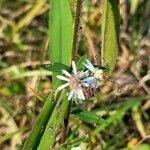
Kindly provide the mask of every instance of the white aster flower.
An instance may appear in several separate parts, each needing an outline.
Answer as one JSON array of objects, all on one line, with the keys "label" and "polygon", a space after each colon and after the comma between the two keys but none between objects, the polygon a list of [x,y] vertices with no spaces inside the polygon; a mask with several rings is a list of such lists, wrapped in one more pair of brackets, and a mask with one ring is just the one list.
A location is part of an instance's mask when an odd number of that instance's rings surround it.
[{"label": "white aster flower", "polygon": [[100,85],[100,81],[103,80],[103,70],[98,68],[95,68],[92,63],[88,60],[86,58],[86,63],[83,63],[83,64],[85,67],[87,69],[92,73],[91,76],[84,79],[83,82],[88,83],[92,88],[96,88]]},{"label": "white aster flower", "polygon": [[78,103],[82,103],[83,100],[85,100],[85,96],[83,92],[83,87],[87,87],[90,85],[82,80],[82,79],[88,76],[89,72],[88,74],[89,71],[85,71],[77,72],[77,69],[74,61],[72,61],[72,73],[67,72],[69,71],[63,70],[62,71],[62,72],[64,76],[60,75],[57,75],[57,78],[61,80],[66,81],[66,83],[60,86],[56,89],[57,92],[62,90],[67,87],[71,88],[70,89],[70,92],[67,94],[68,98],[68,100],[72,100],[71,99],[77,103],[78,105]]}]

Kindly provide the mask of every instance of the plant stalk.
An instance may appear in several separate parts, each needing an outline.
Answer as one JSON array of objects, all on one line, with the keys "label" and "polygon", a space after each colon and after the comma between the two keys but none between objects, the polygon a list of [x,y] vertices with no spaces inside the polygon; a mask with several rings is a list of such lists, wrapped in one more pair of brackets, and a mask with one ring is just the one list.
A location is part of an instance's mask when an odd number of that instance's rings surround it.
[{"label": "plant stalk", "polygon": [[[72,53],[72,58],[75,62],[77,59],[78,46],[79,42],[79,34],[81,21],[82,9],[83,4],[83,0],[77,0],[76,11],[75,17],[74,32],[73,40]],[[66,139],[66,137],[68,130],[69,117],[70,117],[71,106],[72,104],[70,100],[67,112],[64,119],[64,123],[62,129],[62,134],[61,143],[64,143]]]},{"label": "plant stalk", "polygon": [[83,4],[83,0],[77,0],[76,11],[75,16],[74,31],[73,41],[72,52],[72,59],[76,61],[77,60],[77,56],[79,41],[79,34],[81,22],[82,8]]}]

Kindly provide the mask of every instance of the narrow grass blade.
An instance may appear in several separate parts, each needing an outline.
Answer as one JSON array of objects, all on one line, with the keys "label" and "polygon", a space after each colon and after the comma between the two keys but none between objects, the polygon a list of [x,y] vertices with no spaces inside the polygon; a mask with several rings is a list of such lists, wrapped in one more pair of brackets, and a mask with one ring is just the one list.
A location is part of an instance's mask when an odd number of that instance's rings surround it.
[{"label": "narrow grass blade", "polygon": [[[68,0],[50,0],[51,4],[50,16],[49,21],[49,28],[50,46],[50,55],[51,61],[52,63],[57,62],[70,66],[72,50],[72,38],[73,34],[72,19],[71,13]],[[58,82],[56,78],[57,73],[53,73],[53,78],[52,76],[53,84],[53,89],[55,90],[59,84],[59,80]]]},{"label": "narrow grass blade", "polygon": [[100,117],[96,114],[92,112],[91,112],[86,111],[82,112],[78,114],[76,114],[76,117],[83,121],[91,124],[94,124],[97,123],[95,124],[105,122],[105,120],[101,118],[98,118]]},{"label": "narrow grass blade", "polygon": [[116,62],[116,60],[118,52],[118,42],[119,24],[119,0],[111,1],[113,0],[103,0],[102,10],[103,8],[102,17],[102,28],[101,30],[102,34],[102,38],[101,57],[102,64],[103,66],[108,65],[110,66],[110,70],[109,75],[112,72],[115,66]]},{"label": "narrow grass blade", "polygon": [[50,76],[53,74],[49,71],[43,70],[34,70],[32,71],[27,71],[22,73],[20,72],[18,73],[13,75],[12,78],[12,79],[16,80],[14,79],[18,79],[28,77],[35,76],[33,77],[38,76]]},{"label": "narrow grass blade", "polygon": [[38,150],[47,150],[52,148],[55,141],[56,136],[59,131],[59,130],[61,126],[67,109],[69,104],[69,102],[66,97],[66,93],[67,92],[63,91],[59,99],[51,116],[45,130],[39,145]]},{"label": "narrow grass blade", "polygon": [[57,73],[61,74],[62,70],[63,69],[69,72],[70,72],[70,67],[69,67],[66,65],[56,62],[55,63],[51,64],[53,63],[49,64],[43,65],[40,66],[46,70],[53,72],[59,72]]},{"label": "narrow grass blade", "polygon": [[50,117],[54,107],[54,104],[52,100],[52,94],[49,96],[48,96],[46,100],[42,110],[39,115],[35,123],[35,124],[32,129],[30,134],[25,143],[22,150],[36,149],[39,143],[44,131],[48,121]]},{"label": "narrow grass blade", "polygon": [[[54,63],[56,62],[64,64],[68,66],[70,66],[71,57],[72,51],[71,53],[72,43],[72,21],[71,12],[69,6],[69,1],[67,0],[59,1],[61,0],[50,0],[51,4],[50,15],[49,23],[50,29],[49,27],[50,47],[50,52],[51,62]],[[41,149],[47,150],[46,149],[45,147],[50,144],[49,141],[51,142],[52,142],[51,138],[53,138],[54,141],[56,135],[51,134],[53,135],[49,135],[53,137],[46,139],[46,141],[49,140],[48,141],[44,146],[43,148],[43,143],[44,143],[43,139],[45,140],[45,136],[47,137],[49,132],[47,134],[48,128],[49,130],[48,126],[52,124],[53,126],[53,121],[57,121],[55,123],[61,124],[62,121],[64,116],[64,113],[66,109],[68,102],[67,100],[63,100],[62,104],[60,107],[62,111],[60,121],[57,120],[57,116],[58,114],[55,109],[53,113],[52,112],[54,107],[56,108],[59,104],[58,101],[56,107],[55,107],[55,103],[52,102],[52,101],[52,96],[49,96],[46,101],[44,105],[43,109],[38,118],[32,130],[30,135],[25,144],[23,150],[36,149],[39,144],[42,145]],[[56,78],[57,73],[53,73],[52,75],[53,85],[53,89],[54,91],[61,82],[58,80]],[[46,131],[45,129],[46,126]],[[44,131],[44,136],[43,134]],[[42,141],[41,139],[42,136]]]}]

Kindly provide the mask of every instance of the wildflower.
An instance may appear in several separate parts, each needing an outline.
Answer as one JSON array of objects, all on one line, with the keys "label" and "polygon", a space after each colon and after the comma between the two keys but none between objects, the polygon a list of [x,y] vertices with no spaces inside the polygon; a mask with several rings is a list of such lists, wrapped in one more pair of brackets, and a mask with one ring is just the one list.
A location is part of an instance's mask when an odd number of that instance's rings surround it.
[{"label": "wildflower", "polygon": [[86,58],[86,63],[83,63],[84,67],[90,71],[91,72],[91,76],[84,79],[83,82],[88,83],[92,88],[96,89],[100,84],[100,82],[103,78],[103,70],[98,68],[95,68],[92,63],[88,60]]},{"label": "wildflower", "polygon": [[83,100],[85,100],[85,96],[83,92],[83,87],[87,87],[90,85],[82,80],[82,79],[88,76],[89,75],[88,71],[83,72],[85,71],[83,71],[77,72],[77,69],[74,61],[72,61],[72,73],[67,72],[69,71],[63,70],[62,71],[62,72],[64,76],[60,75],[57,75],[57,78],[61,80],[66,81],[66,83],[60,86],[56,89],[57,92],[62,90],[67,87],[71,88],[70,89],[70,92],[67,94],[68,98],[68,100],[72,100],[71,99],[77,103],[78,105],[78,103],[82,103]]}]

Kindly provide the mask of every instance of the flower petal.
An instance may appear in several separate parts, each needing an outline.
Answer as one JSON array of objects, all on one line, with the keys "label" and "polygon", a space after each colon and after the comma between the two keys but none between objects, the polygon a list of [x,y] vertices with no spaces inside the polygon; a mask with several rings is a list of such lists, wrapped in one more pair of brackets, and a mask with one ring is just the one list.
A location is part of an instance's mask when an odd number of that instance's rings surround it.
[{"label": "flower petal", "polygon": [[74,91],[73,100],[76,101],[77,99],[77,90],[75,89]]},{"label": "flower petal", "polygon": [[60,86],[56,89],[56,91],[60,91],[66,87],[69,86],[69,83],[65,83],[67,84],[64,84]]},{"label": "flower petal", "polygon": [[81,95],[80,94],[80,89],[75,90],[77,91],[77,99],[82,99]]},{"label": "flower petal", "polygon": [[74,61],[72,61],[72,67],[74,76],[75,75],[77,75],[77,69]]},{"label": "flower petal", "polygon": [[89,69],[89,65],[86,63],[82,63],[84,67],[85,66],[88,70]]},{"label": "flower petal", "polygon": [[73,90],[75,89],[72,89],[69,94],[68,96],[68,100],[71,100],[73,96],[75,91]]},{"label": "flower petal", "polygon": [[95,68],[93,69],[94,68],[90,66],[86,63],[82,63],[84,66],[85,67],[92,72],[96,71],[95,70]]},{"label": "flower petal", "polygon": [[83,78],[82,82],[90,83],[94,81],[95,80],[97,79],[94,77],[88,77],[84,79]]},{"label": "flower petal", "polygon": [[63,74],[64,74],[69,77],[71,77],[71,74],[65,70],[62,70]]},{"label": "flower petal", "polygon": [[96,79],[94,80],[92,81],[94,82],[91,82],[90,86],[95,89],[97,89],[98,88],[100,84],[98,80]]},{"label": "flower petal", "polygon": [[94,68],[93,64],[87,59],[86,58],[86,63],[90,66]]},{"label": "flower petal", "polygon": [[82,71],[84,70],[80,71],[78,75],[80,79],[81,78],[84,76],[84,71]]},{"label": "flower petal", "polygon": [[63,76],[59,75],[57,75],[57,78],[61,80],[68,81],[69,81],[69,79]]},{"label": "flower petal", "polygon": [[78,91],[78,95],[80,95],[80,99],[85,100],[85,97],[83,93],[82,89],[79,89]]},{"label": "flower petal", "polygon": [[92,72],[96,71],[95,70],[95,68],[91,62],[87,59],[86,60],[87,65],[92,69],[90,70],[94,70]]},{"label": "flower petal", "polygon": [[81,70],[83,71],[80,71],[78,76],[80,77],[78,78],[83,78],[89,75],[89,70],[85,71]]},{"label": "flower petal", "polygon": [[89,87],[90,85],[88,83],[84,82],[81,81],[81,85],[84,87]]}]

